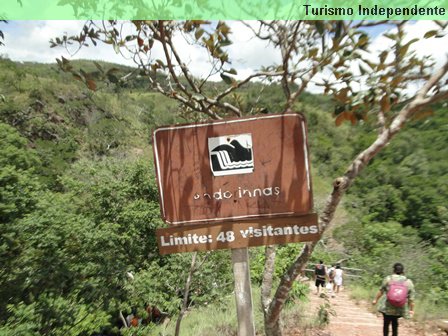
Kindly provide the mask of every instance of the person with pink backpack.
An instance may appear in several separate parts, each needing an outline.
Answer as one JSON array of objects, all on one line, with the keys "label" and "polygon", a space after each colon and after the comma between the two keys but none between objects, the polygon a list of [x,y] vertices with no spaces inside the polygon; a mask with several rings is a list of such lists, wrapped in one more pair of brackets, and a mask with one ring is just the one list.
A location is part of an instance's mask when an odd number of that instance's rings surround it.
[{"label": "person with pink backpack", "polygon": [[383,329],[383,336],[388,336],[389,332],[389,326],[392,325],[392,336],[398,336],[398,318],[403,317],[408,318],[413,316],[414,310],[414,302],[415,292],[413,282],[404,275],[404,266],[400,263],[395,263],[393,267],[394,274],[387,276],[383,281],[381,287],[372,303],[375,305],[379,302],[378,311],[382,313],[384,318]]}]

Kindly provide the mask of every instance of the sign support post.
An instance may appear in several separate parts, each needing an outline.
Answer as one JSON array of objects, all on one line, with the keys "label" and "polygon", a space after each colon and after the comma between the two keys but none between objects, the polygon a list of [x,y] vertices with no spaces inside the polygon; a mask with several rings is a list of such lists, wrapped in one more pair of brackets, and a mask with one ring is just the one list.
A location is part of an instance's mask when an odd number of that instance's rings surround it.
[{"label": "sign support post", "polygon": [[250,273],[248,253],[248,248],[231,249],[232,257],[232,264],[234,276],[234,288],[237,312],[238,326],[238,336],[255,336],[255,329],[253,313],[252,296],[250,277]]}]

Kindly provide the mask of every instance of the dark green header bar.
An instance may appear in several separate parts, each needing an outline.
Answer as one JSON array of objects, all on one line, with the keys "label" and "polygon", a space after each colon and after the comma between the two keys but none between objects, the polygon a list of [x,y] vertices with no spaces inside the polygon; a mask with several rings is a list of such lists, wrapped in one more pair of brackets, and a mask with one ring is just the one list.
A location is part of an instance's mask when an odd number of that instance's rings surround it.
[{"label": "dark green header bar", "polygon": [[0,7],[0,19],[11,20],[73,20],[86,19],[101,20],[106,19],[127,20],[131,19],[140,20],[169,19],[175,20],[192,19],[223,20],[246,20],[257,19],[272,20],[276,19],[307,20],[448,20],[448,0],[415,1],[411,2],[398,0],[357,1],[341,0],[326,1],[322,0],[194,0],[187,1],[183,0],[2,0]]}]

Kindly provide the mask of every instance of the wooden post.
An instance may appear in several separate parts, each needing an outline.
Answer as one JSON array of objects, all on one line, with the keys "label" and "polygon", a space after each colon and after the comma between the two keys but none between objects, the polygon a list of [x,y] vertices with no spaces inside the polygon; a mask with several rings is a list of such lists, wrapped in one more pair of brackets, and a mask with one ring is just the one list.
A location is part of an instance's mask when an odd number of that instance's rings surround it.
[{"label": "wooden post", "polygon": [[255,336],[255,328],[253,315],[252,294],[251,290],[250,273],[248,253],[248,248],[240,248],[238,249],[232,249],[232,262],[234,277],[234,286],[238,323],[238,336]]}]

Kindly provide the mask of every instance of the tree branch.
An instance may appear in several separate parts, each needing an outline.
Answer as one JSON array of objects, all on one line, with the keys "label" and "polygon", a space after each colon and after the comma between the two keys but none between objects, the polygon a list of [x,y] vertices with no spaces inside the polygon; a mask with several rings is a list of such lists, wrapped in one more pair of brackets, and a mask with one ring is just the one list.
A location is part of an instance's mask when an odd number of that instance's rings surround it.
[{"label": "tree branch", "polygon": [[217,95],[214,99],[217,103],[218,102],[223,98],[229,94],[235,91],[241,87],[246,84],[251,80],[258,77],[274,77],[283,75],[283,72],[259,72],[246,77],[244,80],[240,81],[235,85],[234,85],[223,92]]},{"label": "tree branch", "polygon": [[164,26],[164,21],[160,19],[158,26],[159,24],[159,34],[161,35],[156,35],[157,31],[155,27],[153,27],[154,36],[157,38],[157,36],[160,42],[161,42],[165,57],[167,62],[167,66],[170,73],[178,88],[183,92],[191,99],[191,95],[187,90],[183,84],[181,84],[179,79],[176,74],[174,70],[174,66],[173,66],[167,45]]},{"label": "tree branch", "polygon": [[[193,96],[181,82],[175,71],[168,48],[168,46],[176,59],[184,74],[190,86],[191,86],[195,93],[202,93],[195,84],[185,66],[176,51],[170,39],[167,39],[164,27],[164,21],[159,19],[159,24],[158,31],[152,24],[148,25],[153,32],[155,37],[161,42],[165,57],[167,62],[167,66],[171,76],[176,84],[176,86],[188,97],[184,97],[174,92],[164,94],[168,96],[180,101],[181,102],[192,109],[203,113],[214,119],[223,119],[218,115],[209,108],[205,106],[202,100],[194,98]],[[192,103],[195,102],[199,105],[199,107]],[[231,109],[231,105],[227,108]],[[157,88],[160,92],[160,87]]]},{"label": "tree branch", "polygon": [[293,51],[296,45],[298,31],[302,21],[297,21],[299,22],[294,23],[293,33],[292,34],[292,38],[290,39],[287,33],[287,29],[284,25],[280,29],[279,43],[281,47],[282,59],[283,74],[281,82],[283,90],[287,100],[289,101],[291,94],[288,77],[289,71],[289,62]]}]

